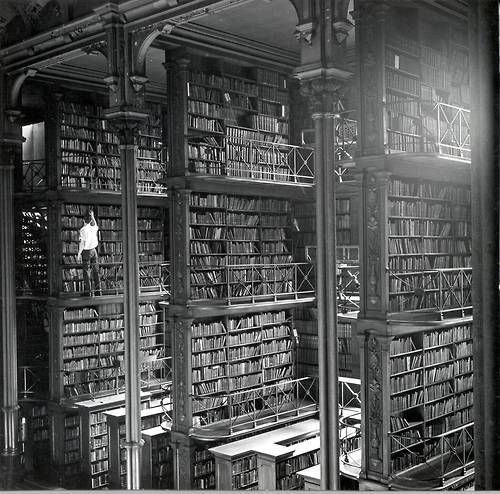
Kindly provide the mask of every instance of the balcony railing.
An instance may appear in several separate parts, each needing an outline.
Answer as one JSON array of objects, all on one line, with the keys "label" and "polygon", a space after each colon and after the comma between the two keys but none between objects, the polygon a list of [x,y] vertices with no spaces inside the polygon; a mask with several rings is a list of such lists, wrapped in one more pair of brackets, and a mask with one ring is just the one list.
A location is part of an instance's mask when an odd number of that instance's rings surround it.
[{"label": "balcony railing", "polygon": [[436,145],[439,154],[461,158],[467,160],[471,160],[470,110],[443,103],[437,103],[433,112],[433,116],[435,119],[437,141]]},{"label": "balcony railing", "polygon": [[447,431],[438,435],[425,437],[418,435],[412,437],[395,434],[391,434],[392,450],[403,450],[410,458],[409,464],[415,468],[428,468],[427,478],[437,486],[443,486],[449,479],[463,475],[474,466],[474,424],[471,422],[462,426]]},{"label": "balcony railing", "polygon": [[315,297],[315,274],[314,265],[307,263],[285,263],[283,264],[244,264],[228,265],[208,271],[192,271],[191,277],[192,281],[191,292],[193,300],[224,299],[228,304],[249,303],[261,301],[272,301],[302,299],[308,297]]},{"label": "balcony railing", "polygon": [[[139,283],[140,293],[153,292],[168,294],[170,293],[170,278],[169,263],[162,261],[151,261],[147,262],[139,262]],[[124,289],[123,270],[123,264],[120,262],[112,263],[99,263],[99,273],[101,288],[102,295],[113,295],[122,294]],[[83,270],[81,265],[62,265],[63,277],[63,293],[68,294],[80,294],[85,292],[85,287],[83,279]]]},{"label": "balcony railing", "polygon": [[391,275],[390,310],[394,312],[423,309],[433,309],[444,313],[460,311],[464,313],[472,310],[472,268],[445,268],[425,271],[415,274],[395,273]]},{"label": "balcony railing", "polygon": [[224,430],[223,434],[229,435],[239,430],[255,429],[261,425],[272,422],[277,422],[291,417],[314,413],[318,410],[318,405],[314,397],[317,384],[317,378],[307,377],[263,386],[247,390],[214,395],[204,395],[192,396],[193,412],[197,417],[197,427],[203,429],[214,425],[214,420],[210,419],[210,411],[217,407],[221,412],[217,418],[217,422],[224,421],[223,427],[218,427],[218,431]]},{"label": "balcony railing", "polygon": [[359,288],[360,284],[359,277],[360,275],[359,266],[346,264],[337,264],[337,301],[339,310],[344,313],[353,310],[359,310]]},{"label": "balcony railing", "polygon": [[23,161],[22,172],[21,190],[24,192],[33,192],[47,188],[46,168],[46,164],[45,160],[32,160],[28,161]]},{"label": "balcony railing", "polygon": [[440,102],[435,104],[421,117],[406,117],[406,120],[400,121],[394,117],[390,121],[394,128],[387,129],[387,138],[386,147],[388,153],[400,152],[415,153],[436,153],[442,156],[461,160],[469,163],[471,158],[470,110]]},{"label": "balcony railing", "polygon": [[170,385],[172,381],[172,356],[164,357],[159,357],[156,355],[142,357],[141,364],[140,373],[141,389],[150,389],[159,388],[164,389]]},{"label": "balcony railing", "polygon": [[231,177],[244,178],[250,180],[281,182],[297,184],[311,184],[314,180],[314,152],[311,148],[265,141],[251,140],[244,140],[236,138],[227,138],[228,154],[227,164],[219,170],[219,174]]},{"label": "balcony railing", "polygon": [[48,395],[48,366],[18,366],[18,390],[19,398],[23,400],[29,399],[42,398]]}]

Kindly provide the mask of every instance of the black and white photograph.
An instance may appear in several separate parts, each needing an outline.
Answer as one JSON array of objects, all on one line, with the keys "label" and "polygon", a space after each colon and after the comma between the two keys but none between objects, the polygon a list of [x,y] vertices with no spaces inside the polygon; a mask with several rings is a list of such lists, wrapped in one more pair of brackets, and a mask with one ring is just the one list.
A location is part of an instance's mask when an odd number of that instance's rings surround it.
[{"label": "black and white photograph", "polygon": [[350,491],[500,491],[500,396],[499,133],[500,113],[499,2],[491,0],[0,0],[0,493],[59,491]]}]

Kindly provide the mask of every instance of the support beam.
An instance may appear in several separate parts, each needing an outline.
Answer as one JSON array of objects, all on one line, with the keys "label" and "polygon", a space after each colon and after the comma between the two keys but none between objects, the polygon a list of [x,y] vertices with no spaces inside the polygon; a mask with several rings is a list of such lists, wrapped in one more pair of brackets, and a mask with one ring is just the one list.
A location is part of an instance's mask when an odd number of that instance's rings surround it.
[{"label": "support beam", "polygon": [[125,423],[127,471],[127,490],[140,490],[141,448],[143,443],[141,433],[140,366],[139,311],[139,291],[137,213],[137,148],[139,129],[148,116],[142,112],[144,101],[145,85],[147,81],[143,74],[135,74],[134,47],[134,36],[127,31],[126,22],[117,4],[110,2],[96,10],[105,25],[107,41],[103,50],[107,49],[108,75],[105,80],[109,88],[109,109],[104,114],[118,133],[121,163],[122,213],[123,243],[124,313],[125,367],[125,399],[126,419]]},{"label": "support beam", "polygon": [[22,140],[21,127],[14,118],[19,112],[10,112],[6,107],[8,82],[3,72],[0,77],[2,120],[0,130],[0,225],[0,263],[2,270],[0,277],[1,313],[0,325],[2,348],[2,399],[1,406],[3,442],[1,448],[0,462],[1,466],[0,477],[2,481],[0,486],[7,489],[12,489],[22,472],[20,458],[18,420],[17,346],[16,307],[14,223],[14,172],[15,166],[21,163]]},{"label": "support beam", "polygon": [[473,296],[474,318],[473,326],[474,376],[474,437],[475,459],[475,490],[500,490],[500,383],[499,282],[499,180],[498,157],[499,142],[498,127],[499,118],[498,21],[498,2],[494,0],[475,0],[470,2],[470,16],[472,22],[469,28],[470,36],[471,59],[472,117],[471,131],[472,139],[472,238]]},{"label": "support beam", "polygon": [[321,488],[325,490],[339,490],[339,445],[338,422],[338,370],[337,349],[336,230],[335,158],[334,151],[334,129],[335,111],[339,98],[339,90],[344,82],[328,75],[328,71],[321,71],[319,77],[301,79],[301,93],[311,101],[315,133],[315,187],[316,209],[316,254],[317,272],[316,289],[318,332],[319,393],[321,433]]},{"label": "support beam", "polygon": [[318,354],[319,374],[321,486],[321,490],[339,490],[338,377],[337,340],[337,309],[335,189],[334,121],[342,89],[352,74],[346,71],[346,36],[338,37],[335,28],[336,22],[346,17],[347,3],[341,0],[319,0],[314,2],[305,1],[298,5],[299,23],[297,27],[297,38],[302,41],[301,65],[295,72],[301,84],[301,93],[308,99],[311,106],[315,132],[315,162],[316,230],[317,234],[316,257],[317,267],[316,293],[318,320]]}]

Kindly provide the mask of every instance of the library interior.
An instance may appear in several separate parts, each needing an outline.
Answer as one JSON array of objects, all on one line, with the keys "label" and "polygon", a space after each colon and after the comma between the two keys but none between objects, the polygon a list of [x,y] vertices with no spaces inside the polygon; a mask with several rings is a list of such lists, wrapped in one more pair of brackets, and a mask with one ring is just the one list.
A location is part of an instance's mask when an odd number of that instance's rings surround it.
[{"label": "library interior", "polygon": [[0,313],[1,354],[0,490],[84,489],[249,490],[500,490],[500,363],[498,243],[498,1],[483,0],[0,0]]}]

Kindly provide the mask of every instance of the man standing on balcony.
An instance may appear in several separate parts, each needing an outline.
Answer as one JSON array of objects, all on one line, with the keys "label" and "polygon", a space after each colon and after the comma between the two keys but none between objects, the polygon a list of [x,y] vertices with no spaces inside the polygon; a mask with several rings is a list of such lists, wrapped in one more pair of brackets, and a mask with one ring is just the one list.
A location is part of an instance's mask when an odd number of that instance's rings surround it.
[{"label": "man standing on balcony", "polygon": [[79,238],[79,248],[77,257],[77,261],[82,263],[84,284],[84,296],[88,296],[92,295],[91,276],[92,275],[94,294],[98,296],[101,294],[97,248],[98,244],[98,226],[94,217],[93,209],[89,209],[84,219],[84,226],[80,229]]}]

